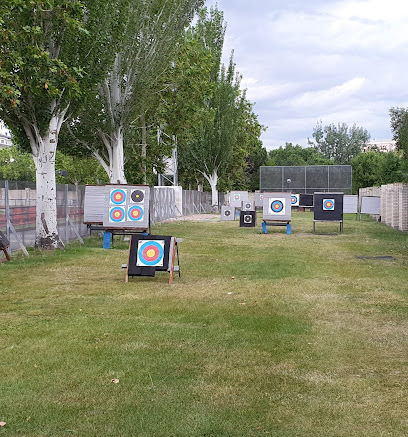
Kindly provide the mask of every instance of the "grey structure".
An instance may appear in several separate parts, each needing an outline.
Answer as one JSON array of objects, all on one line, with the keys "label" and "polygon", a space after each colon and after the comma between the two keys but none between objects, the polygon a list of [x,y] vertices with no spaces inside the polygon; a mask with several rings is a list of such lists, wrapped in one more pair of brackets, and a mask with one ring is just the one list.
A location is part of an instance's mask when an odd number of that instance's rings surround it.
[{"label": "grey structure", "polygon": [[104,185],[85,185],[84,211],[84,224],[98,224],[103,222],[105,200],[106,198],[106,190]]},{"label": "grey structure", "polygon": [[233,207],[222,205],[221,208],[221,221],[234,221],[235,217],[235,207]]},{"label": "grey structure", "polygon": [[243,201],[242,204],[241,209],[245,211],[255,211],[255,203],[256,202],[247,200],[248,201]]},{"label": "grey structure", "polygon": [[230,206],[232,207],[241,208],[242,204],[243,201],[247,201],[248,199],[248,192],[246,191],[231,191],[230,196]]},{"label": "grey structure", "polygon": [[343,198],[343,213],[352,213],[357,214],[358,212],[358,195],[345,195]]},{"label": "grey structure", "polygon": [[352,188],[352,169],[350,165],[328,165],[316,166],[260,166],[260,190],[263,192],[284,192],[307,193],[312,194],[315,192],[342,192],[345,194],[351,194]]},{"label": "grey structure", "polygon": [[380,214],[381,212],[381,198],[376,196],[364,196],[361,198],[361,202],[360,213],[367,214]]},{"label": "grey structure", "polygon": [[[146,185],[107,185],[104,207],[103,226],[106,228],[133,229],[145,229],[149,228],[150,188]],[[119,201],[114,198],[117,193],[119,196]],[[119,217],[115,216],[115,211],[119,211]]]},{"label": "grey structure", "polygon": [[264,193],[263,208],[263,220],[287,221],[291,221],[291,193],[280,192],[282,193]]}]

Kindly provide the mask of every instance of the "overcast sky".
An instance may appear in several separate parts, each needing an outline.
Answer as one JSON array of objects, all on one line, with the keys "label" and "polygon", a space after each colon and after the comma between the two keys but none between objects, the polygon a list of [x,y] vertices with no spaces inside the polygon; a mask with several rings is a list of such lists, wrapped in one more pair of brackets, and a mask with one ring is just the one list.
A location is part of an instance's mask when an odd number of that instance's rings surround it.
[{"label": "overcast sky", "polygon": [[249,101],[255,102],[254,111],[268,130],[261,136],[266,149],[273,149],[290,142],[306,147],[308,137],[312,138],[313,129],[321,119],[323,125],[346,122],[350,127],[354,124],[370,131],[372,139],[391,139],[389,109],[395,106],[408,107],[408,8],[405,0],[206,0],[206,6],[218,5],[218,9],[223,11],[227,27],[224,49],[224,63],[228,62],[229,54],[233,50],[237,70],[243,75],[242,88],[246,88]]}]

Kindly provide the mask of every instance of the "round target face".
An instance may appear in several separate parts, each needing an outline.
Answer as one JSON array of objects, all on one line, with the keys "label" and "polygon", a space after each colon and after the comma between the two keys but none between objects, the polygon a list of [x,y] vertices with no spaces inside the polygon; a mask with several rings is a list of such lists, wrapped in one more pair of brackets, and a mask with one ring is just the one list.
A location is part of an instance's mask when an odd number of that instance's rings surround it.
[{"label": "round target face", "polygon": [[229,216],[231,215],[231,211],[229,210],[225,210],[224,215],[228,217]]},{"label": "round target face", "polygon": [[252,223],[252,215],[245,215],[244,218],[244,223],[248,223],[246,224]]},{"label": "round target face", "polygon": [[125,203],[126,199],[126,193],[124,190],[120,189],[114,189],[116,190],[112,190],[111,193],[110,199],[112,204],[116,204],[117,205]]},{"label": "round target face", "polygon": [[138,203],[143,201],[144,199],[144,192],[141,190],[133,190],[131,194],[131,198],[134,203]]},{"label": "round target face", "polygon": [[334,210],[334,199],[323,199],[323,210]]},{"label": "round target face", "polygon": [[133,206],[129,208],[128,212],[128,216],[129,220],[134,221],[138,221],[142,220],[144,215],[144,211],[142,207],[138,206]]},{"label": "round target face", "polygon": [[142,240],[138,242],[137,263],[138,266],[163,266],[164,248],[164,241],[160,240]]},{"label": "round target face", "polygon": [[273,200],[271,204],[271,210],[276,213],[282,212],[284,206],[282,202],[283,201],[277,200]]},{"label": "round target face", "polygon": [[296,204],[298,200],[297,196],[291,196],[291,202],[292,204]]},{"label": "round target face", "polygon": [[125,210],[121,207],[111,207],[109,213],[109,221],[112,222],[120,222],[124,221],[125,217]]},{"label": "round target face", "polygon": [[240,196],[241,198],[240,194],[235,194],[234,196],[234,200],[238,201],[239,199],[240,201]]}]

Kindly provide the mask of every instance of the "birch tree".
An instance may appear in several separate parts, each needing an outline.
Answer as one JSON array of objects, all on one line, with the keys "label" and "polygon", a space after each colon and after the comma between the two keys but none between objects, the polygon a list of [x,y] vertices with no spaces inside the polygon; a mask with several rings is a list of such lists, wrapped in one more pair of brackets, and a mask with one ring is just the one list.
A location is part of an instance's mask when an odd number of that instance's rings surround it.
[{"label": "birch tree", "polygon": [[98,81],[108,57],[103,48],[110,47],[111,35],[108,31],[115,16],[114,2],[98,0],[3,0],[0,9],[0,46],[2,55],[0,65],[0,116],[8,125],[21,146],[31,151],[36,171],[36,248],[52,249],[64,246],[58,235],[57,218],[55,172],[55,156],[61,127],[83,92],[92,88],[94,81]]},{"label": "birch tree", "polygon": [[[90,99],[78,119],[71,124],[70,128],[78,143],[89,150],[106,171],[112,183],[126,183],[124,168],[126,158],[124,148],[124,133],[132,121],[139,119],[142,126],[149,96],[160,91],[157,87],[161,78],[169,68],[174,60],[186,27],[193,18],[194,14],[203,3],[203,0],[154,0],[127,2],[123,28],[121,43],[117,50],[109,72],[99,84],[94,98]],[[142,142],[141,156],[146,156],[146,142]]]}]

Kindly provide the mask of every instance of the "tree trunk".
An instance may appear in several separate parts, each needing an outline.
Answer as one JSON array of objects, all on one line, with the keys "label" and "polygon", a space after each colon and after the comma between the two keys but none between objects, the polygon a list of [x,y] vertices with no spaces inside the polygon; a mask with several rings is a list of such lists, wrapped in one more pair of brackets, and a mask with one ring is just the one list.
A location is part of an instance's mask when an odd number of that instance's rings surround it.
[{"label": "tree trunk", "polygon": [[204,173],[203,174],[209,183],[211,187],[212,195],[212,206],[214,210],[218,210],[218,193],[217,186],[218,178],[217,169],[214,169],[213,173],[212,175],[208,175]]},{"label": "tree trunk", "polygon": [[59,236],[57,226],[57,213],[56,190],[55,167],[55,156],[58,138],[59,124],[57,117],[53,117],[50,122],[50,129],[44,136],[30,139],[30,141],[36,143],[31,145],[36,152],[33,156],[36,170],[36,232],[35,247],[41,249],[49,249],[64,248],[64,245]]},{"label": "tree trunk", "polygon": [[110,179],[111,183],[118,184],[127,184],[124,172],[124,162],[123,139],[123,130],[121,126],[116,128],[116,130],[112,136],[112,162],[110,163],[111,171]]},{"label": "tree trunk", "polygon": [[142,168],[144,184],[148,183],[147,182],[146,167],[147,147],[147,130],[145,116],[144,114],[141,115],[142,139],[142,148],[141,152],[142,162]]}]

